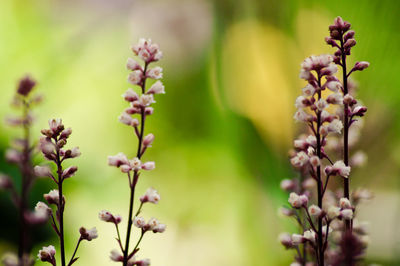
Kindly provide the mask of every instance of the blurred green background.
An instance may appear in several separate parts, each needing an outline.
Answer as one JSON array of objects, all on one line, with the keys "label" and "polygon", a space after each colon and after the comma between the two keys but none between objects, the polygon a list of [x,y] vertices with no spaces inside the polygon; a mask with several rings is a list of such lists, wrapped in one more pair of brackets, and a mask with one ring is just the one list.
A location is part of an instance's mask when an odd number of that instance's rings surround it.
[{"label": "blurred green background", "polygon": [[[13,113],[10,104],[18,79],[28,72],[39,82],[36,91],[45,94],[45,102],[36,110],[35,139],[50,118],[61,117],[66,125],[74,129],[68,144],[81,147],[82,155],[73,162],[80,167],[77,176],[66,181],[67,254],[71,255],[81,225],[98,228],[99,238],[89,243],[84,242],[79,251],[79,265],[113,265],[109,258],[109,251],[117,246],[113,225],[100,222],[96,216],[103,208],[127,217],[129,195],[126,178],[117,170],[107,166],[106,157],[121,151],[133,157],[136,147],[136,140],[129,129],[118,122],[117,117],[126,106],[120,95],[127,89],[125,63],[127,57],[132,56],[128,47],[142,37],[150,38],[161,45],[165,58],[159,63],[164,69],[164,78],[167,94],[156,97],[155,113],[147,121],[147,132],[157,136],[152,149],[146,153],[145,159],[156,161],[157,169],[140,177],[138,195],[151,185],[160,192],[162,199],[158,205],[146,206],[143,213],[146,218],[156,217],[169,226],[164,234],[145,236],[139,258],[151,258],[153,265],[289,265],[293,254],[284,250],[276,240],[280,231],[294,230],[292,223],[277,215],[277,208],[286,203],[286,194],[279,190],[279,180],[294,176],[286,156],[293,139],[301,130],[293,121],[294,101],[304,84],[298,78],[299,65],[306,56],[334,51],[323,42],[329,26],[338,14],[351,23],[356,32],[357,44],[350,61],[365,60],[371,63],[369,70],[354,74],[360,85],[359,96],[369,109],[359,146],[368,154],[369,164],[353,173],[351,185],[372,188],[376,199],[362,207],[360,216],[371,223],[371,241],[367,260],[385,265],[400,265],[399,193],[400,159],[400,70],[399,27],[400,1],[371,1],[219,0],[129,0],[0,0],[0,118]],[[0,216],[4,226],[0,230],[0,253],[15,250],[16,234],[13,224],[16,214],[6,194],[0,191]],[[33,250],[34,256],[43,245],[57,243],[49,225],[39,232],[39,241]],[[11,138],[22,133],[0,124],[0,149],[3,154]],[[46,180],[40,180],[34,188],[31,206],[54,185]],[[1,171],[16,175],[16,169],[0,158]],[[126,218],[122,228],[124,233]]]}]

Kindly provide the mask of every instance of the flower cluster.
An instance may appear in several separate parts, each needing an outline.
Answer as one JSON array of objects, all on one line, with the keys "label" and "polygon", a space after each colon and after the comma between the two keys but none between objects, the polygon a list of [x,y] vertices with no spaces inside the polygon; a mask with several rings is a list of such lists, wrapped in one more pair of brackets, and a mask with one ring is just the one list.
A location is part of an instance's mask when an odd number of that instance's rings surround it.
[{"label": "flower cluster", "polygon": [[[288,201],[291,208],[283,208],[282,213],[286,216],[295,218],[300,227],[300,233],[291,235],[286,233],[280,236],[280,242],[287,248],[297,250],[294,265],[303,265],[314,262],[318,265],[354,265],[349,262],[360,258],[367,242],[365,236],[367,230],[358,230],[355,226],[359,222],[354,219],[357,203],[364,199],[371,197],[367,193],[358,193],[359,200],[351,200],[349,193],[349,179],[352,170],[349,159],[349,130],[351,125],[356,124],[357,118],[364,116],[367,108],[359,104],[349,89],[351,86],[347,79],[352,72],[365,69],[369,64],[365,62],[357,62],[351,71],[347,73],[346,68],[346,56],[350,55],[351,48],[355,45],[354,32],[350,30],[350,24],[338,17],[329,28],[331,34],[325,41],[330,45],[338,48],[334,55],[325,54],[306,58],[301,65],[300,78],[305,80],[307,84],[302,90],[302,95],[296,99],[295,104],[297,109],[294,119],[307,125],[308,134],[304,134],[294,141],[294,149],[290,154],[290,161],[292,165],[299,173],[299,177],[292,179],[286,179],[281,182],[281,188],[290,193]],[[337,176],[343,180],[343,190],[336,193],[331,192],[328,188],[329,178]],[[357,248],[360,252],[347,252],[350,257],[340,258],[346,252],[341,249],[347,246],[346,241],[358,244]],[[343,69],[343,80],[337,79],[338,66]],[[354,165],[361,165],[363,155],[359,153]],[[299,245],[305,246],[301,251]]]},{"label": "flower cluster", "polygon": [[[65,128],[61,119],[53,119],[49,121],[49,128],[41,131],[43,137],[40,138],[39,145],[41,151],[45,159],[53,162],[57,169],[54,174],[49,166],[36,166],[34,169],[35,174],[40,177],[48,177],[52,179],[57,186],[57,188],[44,195],[44,198],[50,206],[54,205],[56,210],[55,215],[49,206],[42,202],[38,202],[35,209],[37,213],[47,217],[51,217],[51,224],[59,239],[60,243],[61,266],[67,265],[65,255],[64,214],[66,202],[66,198],[63,194],[63,186],[65,180],[75,175],[78,169],[76,166],[71,166],[65,169],[63,167],[64,160],[75,158],[81,155],[78,146],[71,149],[64,148],[72,132],[72,128]],[[75,258],[80,242],[84,240],[90,241],[98,237],[96,228],[88,229],[81,227],[79,230],[80,236],[77,242],[75,250],[68,264],[71,265],[79,258]],[[38,258],[43,261],[56,265],[55,255],[56,251],[54,247],[50,245],[39,251]]]},{"label": "flower cluster", "polygon": [[[157,45],[150,40],[140,39],[139,43],[132,47],[132,51],[144,62],[143,66],[133,59],[129,57],[126,67],[130,72],[128,76],[128,82],[139,87],[140,89],[138,94],[134,89],[129,89],[121,96],[130,104],[119,117],[119,121],[128,126],[133,128],[138,141],[138,145],[136,155],[131,160],[123,153],[108,157],[108,165],[119,168],[121,172],[127,174],[130,192],[129,212],[127,230],[125,245],[122,244],[122,240],[119,231],[119,225],[121,221],[121,216],[112,214],[108,211],[104,210],[99,213],[100,220],[114,224],[117,232],[117,240],[120,250],[113,250],[110,257],[112,261],[122,262],[124,266],[129,265],[150,265],[149,260],[136,260],[135,256],[139,249],[139,245],[146,232],[160,233],[164,232],[166,228],[165,224],[160,223],[157,219],[153,218],[146,222],[144,218],[139,215],[145,203],[152,203],[156,204],[161,199],[158,193],[154,188],[149,188],[144,195],[140,197],[140,205],[134,216],[133,214],[134,196],[137,183],[142,170],[152,170],[156,167],[153,161],[142,162],[142,157],[147,149],[151,146],[154,140],[154,136],[152,133],[145,135],[144,130],[146,118],[153,114],[154,110],[152,106],[155,102],[154,95],[165,93],[164,86],[160,80],[163,76],[161,67],[149,68],[150,63],[155,62],[162,58],[162,53]],[[129,249],[132,226],[133,225],[141,229],[141,233],[133,250]],[[146,83],[148,79],[154,80],[150,88],[146,89]]]},{"label": "flower cluster", "polygon": [[16,182],[21,184],[20,189],[14,185],[13,178],[5,174],[0,173],[0,190],[4,190],[10,192],[11,198],[19,214],[19,228],[18,257],[10,254],[5,257],[4,264],[9,265],[13,265],[12,261],[17,261],[17,264],[32,265],[33,261],[29,255],[32,247],[29,239],[31,239],[30,226],[43,224],[48,218],[47,212],[43,210],[40,206],[36,206],[35,210],[30,210],[28,202],[30,195],[30,191],[36,180],[34,173],[32,159],[35,152],[35,148],[31,140],[32,127],[34,119],[32,111],[32,107],[34,107],[42,101],[42,96],[33,92],[37,82],[29,76],[25,76],[19,81],[14,98],[12,102],[13,106],[22,111],[20,115],[6,118],[7,124],[14,127],[20,128],[23,133],[21,137],[15,138],[11,143],[11,147],[6,150],[5,154],[5,158],[8,163],[17,165],[21,176],[21,180]]}]

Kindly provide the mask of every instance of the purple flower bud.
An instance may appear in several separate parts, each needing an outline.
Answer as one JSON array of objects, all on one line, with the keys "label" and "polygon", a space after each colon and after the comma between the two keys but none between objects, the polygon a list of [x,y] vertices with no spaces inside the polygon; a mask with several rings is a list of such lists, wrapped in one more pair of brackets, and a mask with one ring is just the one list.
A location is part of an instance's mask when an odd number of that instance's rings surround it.
[{"label": "purple flower bud", "polygon": [[352,115],[356,116],[360,116],[360,117],[364,116],[367,110],[367,107],[363,106],[358,106],[356,107],[355,107],[352,113]]},{"label": "purple flower bud", "polygon": [[359,61],[361,62],[358,62],[354,65],[353,70],[356,71],[361,71],[369,67],[370,63],[369,65],[369,62],[363,61]]},{"label": "purple flower bud", "polygon": [[343,36],[345,43],[348,39],[352,39],[354,37],[355,33],[352,29],[351,31],[348,31],[344,36],[344,38]]},{"label": "purple flower bud", "polygon": [[17,93],[23,96],[27,96],[31,91],[35,85],[37,83],[32,79],[29,77],[31,76],[25,76],[25,77],[21,79],[18,86]]},{"label": "purple flower bud", "polygon": [[8,189],[12,187],[13,185],[11,180],[10,177],[1,173],[0,174],[0,189]]},{"label": "purple flower bud", "polygon": [[348,39],[344,44],[344,48],[347,49],[352,47],[356,45],[356,40],[354,39]]},{"label": "purple flower bud", "polygon": [[73,166],[69,167],[63,171],[62,176],[63,180],[64,179],[74,176],[72,175],[76,175],[75,174],[78,169],[76,166]]},{"label": "purple flower bud", "polygon": [[72,131],[72,129],[70,128],[66,128],[68,129],[64,129],[61,133],[60,138],[65,139],[66,139],[71,135]]}]

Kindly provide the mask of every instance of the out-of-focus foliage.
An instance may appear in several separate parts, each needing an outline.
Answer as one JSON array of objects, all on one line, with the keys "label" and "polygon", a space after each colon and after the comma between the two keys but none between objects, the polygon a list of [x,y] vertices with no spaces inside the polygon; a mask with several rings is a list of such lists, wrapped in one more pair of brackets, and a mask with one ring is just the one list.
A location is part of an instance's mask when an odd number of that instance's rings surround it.
[{"label": "out-of-focus foliage", "polygon": [[[294,100],[303,85],[298,78],[299,65],[303,58],[312,54],[332,52],[322,39],[328,34],[327,27],[338,14],[353,24],[358,42],[351,59],[371,61],[371,68],[355,75],[360,85],[360,97],[369,108],[363,138],[359,146],[368,152],[370,164],[356,172],[352,184],[370,187],[376,191],[376,199],[360,214],[371,222],[371,237],[370,260],[385,265],[396,265],[399,232],[396,223],[399,199],[400,127],[397,121],[399,115],[400,62],[398,13],[400,9],[399,1],[277,1],[250,0],[180,1],[77,0],[73,1],[27,0],[1,0],[0,5],[0,91],[0,118],[12,112],[8,104],[12,97],[17,79],[25,72],[31,73],[39,82],[38,90],[45,95],[44,105],[37,109],[36,139],[49,118],[60,117],[75,131],[69,142],[80,146],[83,155],[77,160],[79,171],[66,188],[67,206],[66,215],[68,250],[72,249],[77,238],[79,226],[97,226],[100,237],[89,244],[83,243],[78,264],[114,265],[108,258],[109,250],[114,248],[112,227],[99,221],[96,213],[104,208],[127,217],[128,199],[127,179],[116,170],[106,166],[106,156],[122,151],[132,156],[136,144],[131,132],[116,121],[125,104],[120,96],[128,87],[124,65],[127,57],[131,55],[128,46],[142,36],[154,39],[164,51],[163,67],[167,94],[156,102],[155,114],[149,119],[147,130],[157,137],[145,159],[156,160],[157,166],[155,171],[142,177],[137,191],[143,191],[152,185],[162,194],[159,208],[146,207],[144,214],[149,218],[155,216],[168,225],[166,234],[144,239],[141,254],[152,259],[154,265],[289,265],[290,257],[276,241],[278,232],[291,228],[289,224],[278,218],[276,209],[287,200],[279,190],[279,181],[292,174],[285,155],[299,129],[292,120]],[[4,150],[11,136],[20,133],[0,125],[0,149]],[[35,189],[32,206],[41,193],[50,190],[46,181],[41,181]],[[0,252],[15,248],[2,232],[0,242]],[[16,215],[10,207],[1,213],[11,221]],[[8,167],[1,158],[1,170],[13,174],[16,170]],[[42,246],[56,240],[36,243],[34,254]],[[9,203],[4,193],[0,193],[2,207]]]}]

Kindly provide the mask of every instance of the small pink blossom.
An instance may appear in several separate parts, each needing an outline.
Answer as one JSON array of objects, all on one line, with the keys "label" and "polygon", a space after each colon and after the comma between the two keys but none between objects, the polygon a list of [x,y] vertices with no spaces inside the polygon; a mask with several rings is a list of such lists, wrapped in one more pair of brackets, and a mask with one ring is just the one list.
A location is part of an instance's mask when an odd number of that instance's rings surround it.
[{"label": "small pink blossom", "polygon": [[165,94],[165,88],[162,82],[160,81],[158,81],[154,83],[147,92],[147,94]]},{"label": "small pink blossom", "polygon": [[162,70],[164,70],[160,67],[154,67],[154,68],[147,70],[146,75],[148,78],[155,79],[161,79],[163,76]]},{"label": "small pink blossom", "polygon": [[156,204],[157,204],[160,199],[160,196],[157,191],[153,188],[148,188],[145,194],[141,197],[140,196],[140,200],[142,203],[149,202]]}]

